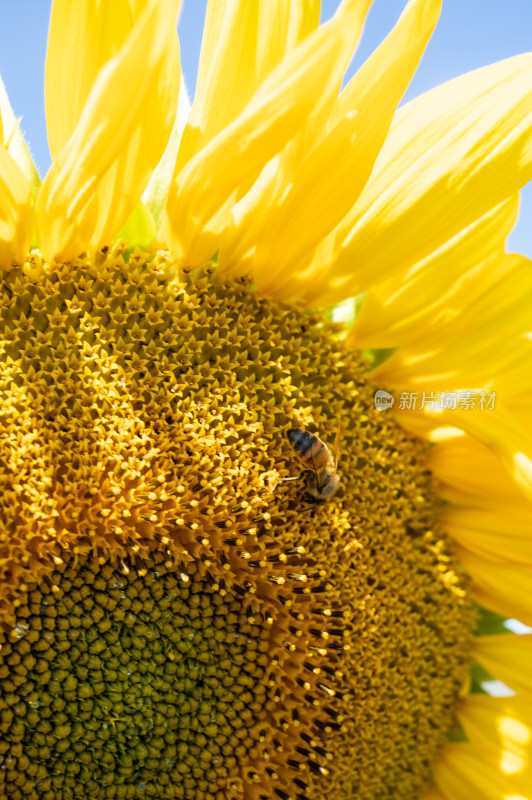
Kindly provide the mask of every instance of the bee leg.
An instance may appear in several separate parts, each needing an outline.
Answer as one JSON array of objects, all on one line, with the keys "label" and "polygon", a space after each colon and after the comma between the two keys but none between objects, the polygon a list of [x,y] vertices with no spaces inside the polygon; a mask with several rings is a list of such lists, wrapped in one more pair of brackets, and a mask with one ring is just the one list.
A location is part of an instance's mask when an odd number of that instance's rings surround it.
[{"label": "bee leg", "polygon": [[276,491],[281,485],[287,482],[296,481],[302,479],[303,475],[298,475],[300,476],[282,478],[273,488],[272,491]]},{"label": "bee leg", "polygon": [[272,491],[276,491],[279,486],[286,482],[301,480],[308,480],[312,474],[313,470],[305,470],[297,476],[284,478],[280,479],[279,483],[274,487]]}]

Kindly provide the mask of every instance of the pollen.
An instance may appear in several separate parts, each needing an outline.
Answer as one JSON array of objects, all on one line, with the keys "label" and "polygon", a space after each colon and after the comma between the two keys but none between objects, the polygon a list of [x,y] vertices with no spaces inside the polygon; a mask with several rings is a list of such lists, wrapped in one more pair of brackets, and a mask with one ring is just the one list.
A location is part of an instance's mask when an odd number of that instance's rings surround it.
[{"label": "pollen", "polygon": [[[440,509],[425,462],[425,446],[399,428],[388,410],[377,410],[364,359],[344,345],[340,329],[321,316],[259,297],[248,278],[220,282],[214,266],[188,273],[180,272],[167,253],[128,252],[121,244],[67,264],[45,264],[37,256],[4,276],[0,314],[0,473],[1,479],[0,588],[0,796],[16,800],[147,798],[198,800],[413,800],[423,795],[467,675],[474,617],[465,578],[439,525]],[[286,432],[306,429],[331,447],[341,429],[338,491],[328,502],[315,502]]]}]

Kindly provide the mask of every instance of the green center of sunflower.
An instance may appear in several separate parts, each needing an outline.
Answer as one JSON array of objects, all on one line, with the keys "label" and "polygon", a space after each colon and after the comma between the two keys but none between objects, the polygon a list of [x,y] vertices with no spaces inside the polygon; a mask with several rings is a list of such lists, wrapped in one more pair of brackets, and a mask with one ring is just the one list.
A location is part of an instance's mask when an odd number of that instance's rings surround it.
[{"label": "green center of sunflower", "polygon": [[[10,273],[4,283],[0,337],[2,345],[0,469],[3,482],[0,595],[4,632],[0,634],[0,795],[15,800],[143,798],[286,800],[416,798],[430,780],[431,766],[453,720],[453,707],[466,675],[473,619],[460,571],[438,526],[438,507],[424,463],[423,445],[399,429],[388,412],[377,412],[363,360],[343,346],[334,327],[318,317],[259,298],[246,280],[222,284],[211,270],[180,277],[164,254],[150,260],[138,252],[125,260],[118,249],[54,268],[33,261]],[[284,434],[291,428],[307,429],[332,446],[338,425],[342,429],[338,492],[324,504],[308,500],[304,480],[278,484],[281,477],[296,477],[305,469]]]}]

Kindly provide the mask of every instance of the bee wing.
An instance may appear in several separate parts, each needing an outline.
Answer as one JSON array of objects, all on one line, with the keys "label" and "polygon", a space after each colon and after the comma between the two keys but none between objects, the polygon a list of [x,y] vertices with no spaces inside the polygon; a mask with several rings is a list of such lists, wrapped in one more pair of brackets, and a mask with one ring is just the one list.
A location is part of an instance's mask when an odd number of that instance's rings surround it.
[{"label": "bee wing", "polygon": [[337,430],[335,439],[334,452],[334,459],[335,469],[338,465],[339,458],[340,452],[340,448],[341,428],[339,424]]},{"label": "bee wing", "polygon": [[318,468],[315,460],[314,449],[315,440],[312,445],[311,454],[312,468],[313,472],[317,475],[319,474]]}]

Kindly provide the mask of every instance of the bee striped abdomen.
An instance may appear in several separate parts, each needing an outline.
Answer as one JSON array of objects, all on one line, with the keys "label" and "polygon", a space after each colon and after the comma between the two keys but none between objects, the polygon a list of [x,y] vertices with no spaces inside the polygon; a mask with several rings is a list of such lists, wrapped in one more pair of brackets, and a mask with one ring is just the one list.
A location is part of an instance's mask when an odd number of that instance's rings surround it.
[{"label": "bee striped abdomen", "polygon": [[294,449],[303,461],[312,463],[312,459],[316,460],[321,452],[325,447],[322,441],[312,434],[307,431],[296,429],[288,431],[288,437]]}]

